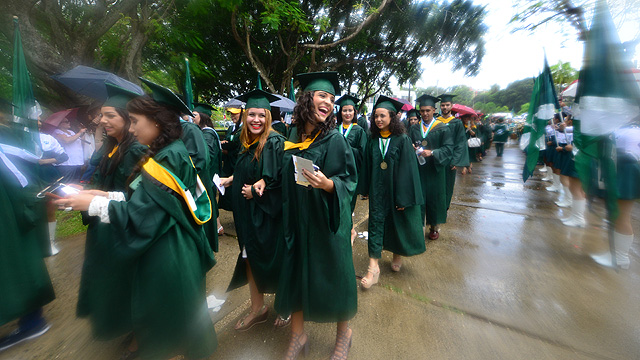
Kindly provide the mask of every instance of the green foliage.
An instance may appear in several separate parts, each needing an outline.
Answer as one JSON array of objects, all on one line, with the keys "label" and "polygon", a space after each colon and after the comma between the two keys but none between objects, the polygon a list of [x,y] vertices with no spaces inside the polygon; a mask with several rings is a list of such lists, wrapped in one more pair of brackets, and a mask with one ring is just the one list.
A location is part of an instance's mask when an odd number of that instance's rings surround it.
[{"label": "green foliage", "polygon": [[528,103],[523,104],[518,112],[518,114],[528,113],[530,105],[529,101]]},{"label": "green foliage", "polygon": [[559,61],[558,63],[550,67],[553,78],[554,84],[558,93],[563,89],[567,87],[571,82],[578,79],[578,70],[571,67],[570,63],[566,62]]},{"label": "green foliage", "polygon": [[82,219],[81,215],[79,211],[72,211],[68,212],[62,211],[56,211],[56,219],[57,223],[56,234],[56,238],[62,238],[85,232],[86,232],[87,226],[82,224]]}]

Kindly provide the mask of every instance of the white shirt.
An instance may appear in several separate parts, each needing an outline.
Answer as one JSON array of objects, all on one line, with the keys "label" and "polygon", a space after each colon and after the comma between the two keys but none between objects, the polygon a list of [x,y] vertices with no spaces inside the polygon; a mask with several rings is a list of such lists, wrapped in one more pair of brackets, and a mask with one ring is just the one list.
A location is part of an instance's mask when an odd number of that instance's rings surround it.
[{"label": "white shirt", "polygon": [[[74,142],[68,143],[60,142],[69,158],[66,162],[59,164],[54,164],[60,166],[80,166],[84,165],[84,155],[82,143],[80,139],[76,139]],[[56,129],[53,133],[55,135],[74,136],[76,133],[70,130],[64,131],[60,129]]]},{"label": "white shirt", "polygon": [[50,135],[49,134],[39,133],[40,137],[40,141],[43,153],[44,152],[51,151],[55,153],[56,154],[61,154],[65,152],[64,148],[61,146],[57,139]]}]

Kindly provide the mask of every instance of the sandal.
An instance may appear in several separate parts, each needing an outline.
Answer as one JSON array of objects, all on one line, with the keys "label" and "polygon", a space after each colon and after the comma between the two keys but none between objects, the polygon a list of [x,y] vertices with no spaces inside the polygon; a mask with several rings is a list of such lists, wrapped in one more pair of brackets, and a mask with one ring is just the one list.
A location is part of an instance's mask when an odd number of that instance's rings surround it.
[{"label": "sandal", "polygon": [[287,327],[291,322],[291,315],[285,318],[280,315],[277,315],[274,324],[274,328],[277,329]]},{"label": "sandal", "polygon": [[[296,360],[302,351],[304,357],[308,356],[309,350],[309,343],[308,338],[304,332],[299,334],[292,333],[290,342],[289,347],[285,356],[285,360]],[[304,343],[300,341],[304,337],[305,339]]]},{"label": "sandal", "polygon": [[380,271],[379,267],[376,269],[372,267],[369,266],[367,275],[370,273],[372,274],[372,277],[370,281],[366,276],[362,278],[361,282],[361,286],[365,289],[369,289],[372,286],[378,283],[379,279]]},{"label": "sandal", "polygon": [[402,258],[403,257],[394,255],[394,258],[392,262],[391,267],[392,271],[397,272],[398,272],[401,270],[402,264]]},{"label": "sandal", "polygon": [[219,236],[223,236],[224,234],[224,229],[222,225],[217,229],[218,235]]},{"label": "sandal", "polygon": [[[257,314],[252,311],[248,314],[235,325],[235,330],[240,331],[246,331],[252,328],[254,326],[266,322],[268,315],[268,307],[265,305],[263,305]],[[253,314],[256,315],[249,321],[246,320]]]},{"label": "sandal", "polygon": [[[352,329],[348,328],[348,329],[344,331],[337,334],[336,345],[333,353],[330,359],[333,360],[346,360],[348,356],[349,351],[352,344],[352,337],[353,333]],[[348,337],[347,336],[348,333],[350,333]]]}]

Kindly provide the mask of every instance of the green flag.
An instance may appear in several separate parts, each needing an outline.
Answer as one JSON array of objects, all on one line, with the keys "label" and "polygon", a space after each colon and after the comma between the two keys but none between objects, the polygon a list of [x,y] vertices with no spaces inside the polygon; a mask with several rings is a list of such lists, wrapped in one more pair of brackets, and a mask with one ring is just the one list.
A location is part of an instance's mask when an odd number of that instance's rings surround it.
[{"label": "green flag", "polygon": [[22,140],[24,148],[33,152],[39,142],[37,119],[38,115],[36,112],[36,104],[29,73],[26,62],[23,50],[18,18],[14,16],[14,46],[13,69],[13,104],[15,105],[14,112],[17,127],[21,130],[19,133],[23,134],[23,130],[28,132]]},{"label": "green flag", "polygon": [[187,58],[185,58],[186,73],[185,78],[185,103],[189,109],[189,110],[193,110],[193,92],[191,79],[190,72],[189,62]]},{"label": "green flag", "polygon": [[[614,221],[617,216],[617,188],[614,132],[634,121],[640,116],[640,89],[631,71],[633,66],[621,43],[605,1],[599,1],[596,5],[596,9],[591,27],[586,37],[583,66],[580,71],[574,109],[574,142],[579,151],[575,160],[576,169],[587,192],[592,193],[596,190],[598,182],[604,182],[609,220]],[[600,178],[594,179],[592,174],[600,173]]]},{"label": "green flag", "polygon": [[295,94],[294,81],[292,77],[291,81],[289,95],[289,99],[295,102],[296,101]]},{"label": "green flag", "polygon": [[527,120],[530,130],[529,144],[526,149],[527,153],[525,165],[523,171],[523,181],[526,181],[533,173],[538,160],[540,150],[545,148],[545,128],[559,108],[559,105],[551,72],[545,55],[543,72],[536,78],[534,85]]},{"label": "green flag", "polygon": [[262,86],[260,74],[258,74],[257,79],[257,84],[256,89],[261,90],[263,90],[263,87]]}]

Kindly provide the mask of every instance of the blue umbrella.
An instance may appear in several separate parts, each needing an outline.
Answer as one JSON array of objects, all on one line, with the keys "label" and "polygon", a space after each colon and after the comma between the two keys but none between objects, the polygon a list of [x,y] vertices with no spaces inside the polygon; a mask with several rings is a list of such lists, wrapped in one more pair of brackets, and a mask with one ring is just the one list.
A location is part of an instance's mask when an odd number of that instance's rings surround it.
[{"label": "blue umbrella", "polygon": [[110,83],[143,96],[144,92],[141,87],[131,82],[111,73],[81,65],[79,65],[74,68],[62,74],[52,76],[52,78],[74,91],[80,94],[99,100],[106,100],[108,96],[105,83]]}]

